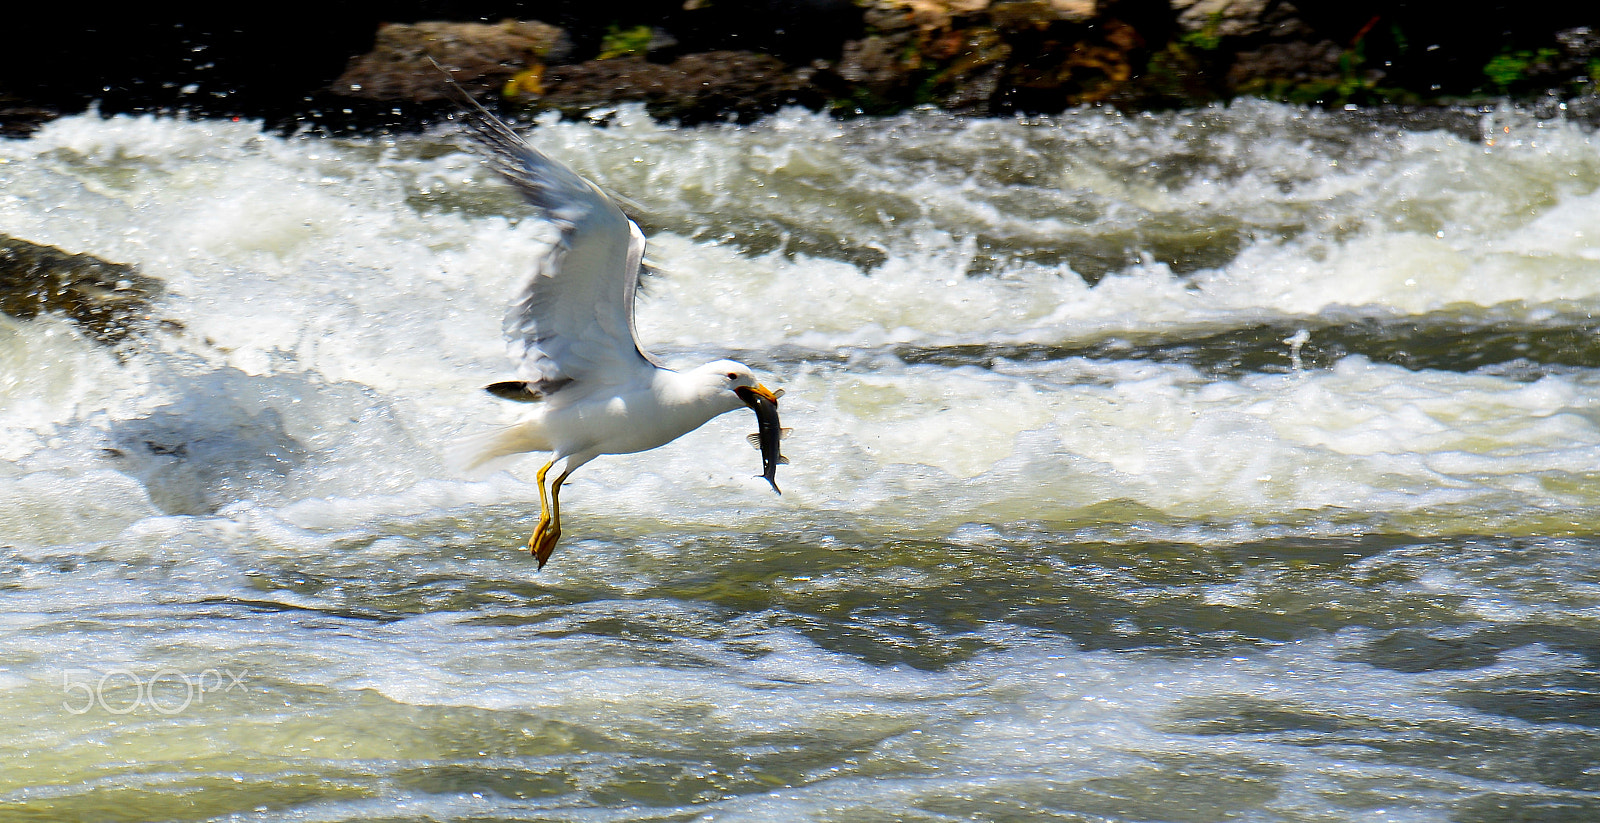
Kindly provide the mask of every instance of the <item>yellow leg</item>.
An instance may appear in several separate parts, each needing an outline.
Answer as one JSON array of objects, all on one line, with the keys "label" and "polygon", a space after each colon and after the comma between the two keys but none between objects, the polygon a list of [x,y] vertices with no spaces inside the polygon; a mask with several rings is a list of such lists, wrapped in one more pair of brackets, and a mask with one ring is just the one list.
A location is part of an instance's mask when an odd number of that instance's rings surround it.
[{"label": "yellow leg", "polygon": [[544,565],[545,559],[550,552],[545,550],[544,557],[540,557],[540,547],[543,540],[543,536],[552,521],[545,483],[547,472],[552,468],[556,461],[552,459],[543,466],[536,474],[536,481],[539,487],[541,508],[539,521],[527,544],[529,549],[539,561],[540,569]]},{"label": "yellow leg", "polygon": [[547,563],[561,534],[559,508],[559,490],[572,470],[564,471],[549,488],[548,503],[546,497],[545,478],[548,470],[555,464],[553,459],[539,471],[536,477],[541,493],[541,518],[527,545],[536,559],[540,570]]}]

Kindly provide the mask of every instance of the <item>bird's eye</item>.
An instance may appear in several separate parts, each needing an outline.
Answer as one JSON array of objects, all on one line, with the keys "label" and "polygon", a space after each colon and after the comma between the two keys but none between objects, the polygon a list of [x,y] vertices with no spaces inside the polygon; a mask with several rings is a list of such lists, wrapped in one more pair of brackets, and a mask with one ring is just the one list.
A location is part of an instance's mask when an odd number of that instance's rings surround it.
[{"label": "bird's eye", "polygon": [[728,379],[733,380],[737,380],[738,374],[730,371],[727,375]]}]

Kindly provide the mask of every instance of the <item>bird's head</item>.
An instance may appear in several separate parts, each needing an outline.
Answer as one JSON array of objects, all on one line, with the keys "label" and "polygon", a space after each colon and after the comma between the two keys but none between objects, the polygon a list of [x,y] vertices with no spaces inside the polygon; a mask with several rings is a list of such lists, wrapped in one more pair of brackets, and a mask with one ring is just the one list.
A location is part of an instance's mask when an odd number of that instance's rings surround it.
[{"label": "bird's head", "polygon": [[760,384],[747,366],[734,361],[720,360],[705,365],[691,373],[699,386],[703,397],[708,397],[714,406],[713,415],[736,409],[740,403],[755,411],[759,432],[750,435],[750,441],[762,451],[763,477],[771,484],[774,491],[779,491],[775,478],[777,467],[789,461],[780,453],[780,442],[789,431],[781,427],[777,403],[782,391],[773,391]]},{"label": "bird's head", "polygon": [[731,410],[743,405],[755,408],[757,398],[776,403],[779,395],[759,383],[748,366],[731,360],[719,360],[704,365],[694,370],[694,374],[713,395],[725,399],[726,410]]}]

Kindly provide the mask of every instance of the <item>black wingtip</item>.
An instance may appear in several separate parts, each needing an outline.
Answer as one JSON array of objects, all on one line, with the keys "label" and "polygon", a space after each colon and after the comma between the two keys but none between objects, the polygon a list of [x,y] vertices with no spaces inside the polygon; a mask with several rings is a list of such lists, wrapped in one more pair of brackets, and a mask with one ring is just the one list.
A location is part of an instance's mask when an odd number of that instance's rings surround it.
[{"label": "black wingtip", "polygon": [[529,403],[539,402],[544,399],[544,395],[532,389],[526,381],[515,380],[511,381],[501,381],[484,387],[485,391],[499,398],[516,402]]}]

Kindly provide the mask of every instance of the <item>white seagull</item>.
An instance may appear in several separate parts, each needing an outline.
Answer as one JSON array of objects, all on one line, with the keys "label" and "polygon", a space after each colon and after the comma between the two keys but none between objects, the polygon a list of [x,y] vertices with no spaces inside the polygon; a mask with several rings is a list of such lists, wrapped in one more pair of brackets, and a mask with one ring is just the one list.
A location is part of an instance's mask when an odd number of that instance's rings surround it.
[{"label": "white seagull", "polygon": [[[760,384],[745,364],[721,359],[681,373],[664,367],[639,345],[634,326],[634,301],[646,243],[643,233],[610,196],[568,167],[538,151],[451,82],[480,155],[559,229],[559,238],[509,304],[502,328],[518,379],[488,385],[487,391],[504,399],[534,404],[530,415],[518,424],[463,442],[460,462],[470,469],[498,457],[525,452],[552,452],[550,460],[537,472],[542,515],[527,545],[542,569],[561,535],[559,490],[573,471],[600,455],[632,453],[657,448],[697,428],[717,416],[747,405],[756,411],[760,431],[750,437],[762,450],[766,479],[774,485],[776,465],[783,461],[776,442],[785,432],[777,424],[777,393]],[[560,462],[563,469],[547,486],[547,474]]]}]

